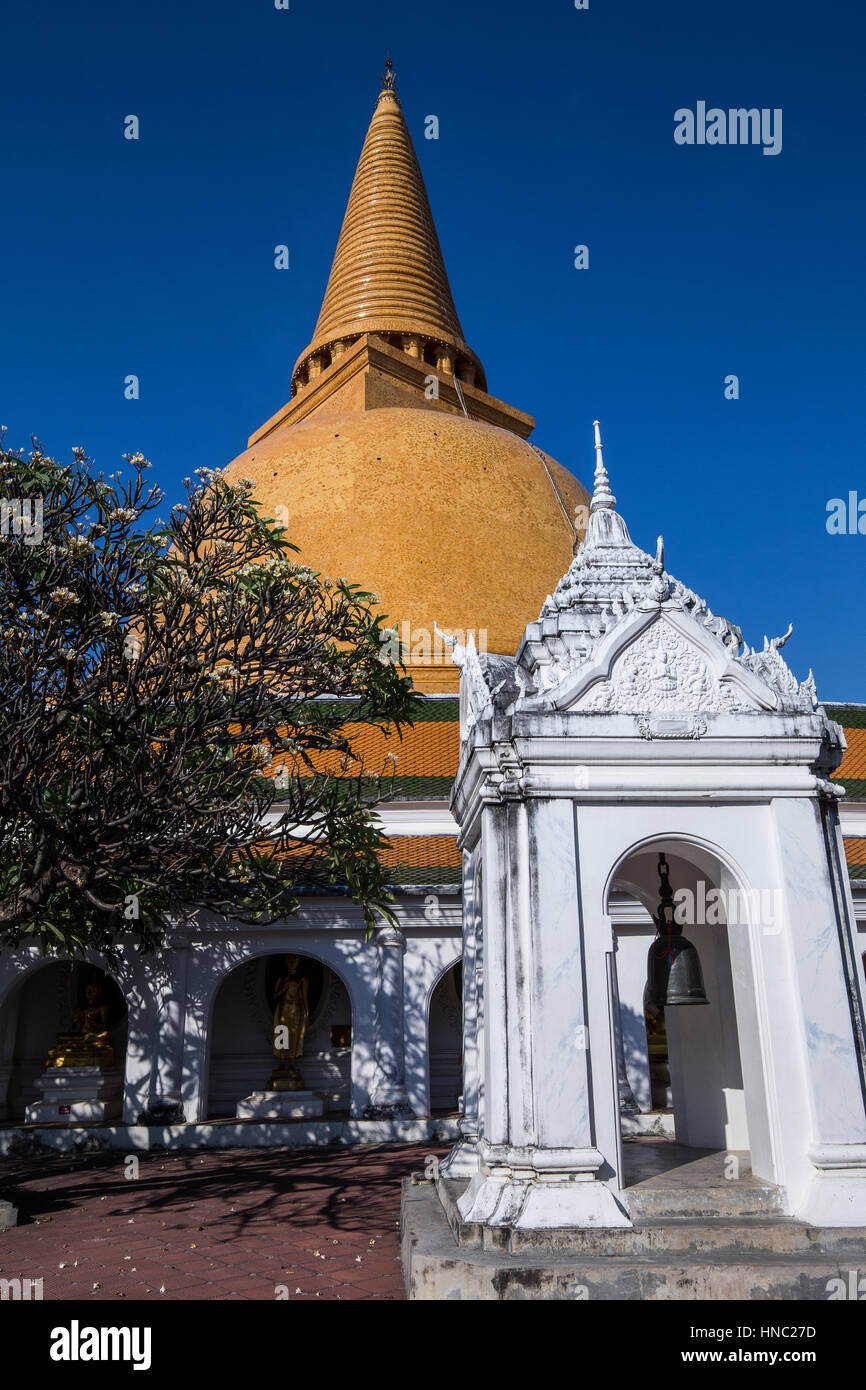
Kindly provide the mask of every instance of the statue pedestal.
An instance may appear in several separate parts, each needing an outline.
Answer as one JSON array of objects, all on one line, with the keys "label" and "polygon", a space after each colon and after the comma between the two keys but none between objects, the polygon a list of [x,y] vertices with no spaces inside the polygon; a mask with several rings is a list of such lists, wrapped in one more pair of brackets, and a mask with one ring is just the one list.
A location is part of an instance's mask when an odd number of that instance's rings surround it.
[{"label": "statue pedestal", "polygon": [[236,1114],[238,1119],[284,1120],[320,1118],[324,1115],[324,1100],[310,1091],[284,1091],[255,1091],[238,1103]]},{"label": "statue pedestal", "polygon": [[70,1124],[85,1121],[106,1123],[120,1117],[122,1105],[122,1080],[120,1075],[111,1075],[99,1066],[66,1066],[46,1069],[35,1083],[43,1098],[26,1106],[25,1118],[27,1123],[66,1121]]}]

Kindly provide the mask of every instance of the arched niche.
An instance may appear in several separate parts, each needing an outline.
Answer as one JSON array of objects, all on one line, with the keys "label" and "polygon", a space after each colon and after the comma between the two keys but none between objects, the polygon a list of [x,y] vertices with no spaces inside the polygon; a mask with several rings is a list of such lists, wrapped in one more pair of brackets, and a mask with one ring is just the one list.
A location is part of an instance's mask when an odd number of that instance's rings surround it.
[{"label": "arched niche", "polygon": [[[206,1117],[210,1119],[233,1117],[239,1101],[253,1092],[265,1089],[274,1067],[274,984],[285,968],[284,952],[257,956],[232,968],[222,979],[215,994],[209,1025],[209,1063]],[[292,952],[300,957],[301,970],[308,982],[310,1014],[299,1068],[306,1088],[324,1099],[326,1117],[347,1117],[350,1109],[352,1028],[352,1012],[349,992],[343,980],[330,966],[311,954]]]},{"label": "arched niche", "polygon": [[[664,852],[670,871],[670,883],[685,915],[682,932],[698,951],[708,1004],[668,1006],[664,1011],[671,1096],[677,1142],[690,1147],[732,1151],[752,1150],[752,1171],[775,1178],[764,1070],[757,1015],[751,931],[776,929],[759,894],[751,893],[738,870],[710,845],[677,837],[652,839],[630,849],[611,870],[606,895],[607,909],[616,895],[630,894],[654,918],[659,905],[659,854]],[[647,949],[655,934],[651,923],[643,934],[618,933],[616,959],[624,1047],[628,1063],[630,1046],[647,1049],[644,988],[647,976]]]},{"label": "arched niche", "polygon": [[458,961],[446,969],[439,977],[431,992],[428,1013],[428,1049],[430,1114],[456,1112],[462,1090],[462,963]]},{"label": "arched niche", "polygon": [[99,966],[88,962],[49,961],[30,970],[7,994],[0,1009],[0,1118],[14,1122],[23,1122],[28,1105],[41,1099],[42,1093],[35,1083],[45,1070],[47,1056],[59,1033],[73,1031],[75,1011],[85,1005],[87,983],[96,982],[101,986],[101,1000],[109,1009],[109,1042],[114,1052],[114,1066],[105,1069],[107,1080],[121,1083],[125,1073],[128,1032],[128,1011],[125,997],[114,977]]}]

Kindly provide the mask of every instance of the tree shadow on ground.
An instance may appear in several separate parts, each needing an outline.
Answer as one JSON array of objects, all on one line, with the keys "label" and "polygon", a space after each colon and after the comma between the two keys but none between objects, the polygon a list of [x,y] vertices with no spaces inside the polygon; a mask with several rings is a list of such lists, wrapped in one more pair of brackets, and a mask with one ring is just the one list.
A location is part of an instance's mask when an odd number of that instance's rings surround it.
[{"label": "tree shadow on ground", "polygon": [[126,1177],[128,1155],[120,1151],[90,1155],[8,1158],[0,1168],[2,1195],[19,1208],[19,1225],[44,1220],[54,1214],[98,1203],[100,1218],[117,1214],[159,1217],[171,1231],[173,1215],[177,1225],[187,1225],[189,1212],[200,1205],[204,1224],[218,1224],[234,1236],[267,1220],[284,1220],[297,1226],[325,1224],[346,1235],[369,1230],[370,1221],[399,1206],[399,1179],[423,1168],[426,1155],[444,1156],[450,1146],[438,1144],[411,1145],[384,1144],[367,1146],[291,1149],[150,1151],[138,1154],[138,1178]]}]

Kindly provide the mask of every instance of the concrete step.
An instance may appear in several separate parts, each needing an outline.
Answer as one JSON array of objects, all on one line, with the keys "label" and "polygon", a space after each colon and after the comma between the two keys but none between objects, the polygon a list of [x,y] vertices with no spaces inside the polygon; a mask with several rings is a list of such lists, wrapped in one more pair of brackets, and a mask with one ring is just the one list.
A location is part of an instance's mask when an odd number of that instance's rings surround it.
[{"label": "concrete step", "polygon": [[560,1253],[604,1257],[686,1256],[697,1259],[788,1256],[793,1255],[807,1257],[822,1254],[862,1261],[866,1274],[866,1228],[841,1228],[816,1230],[786,1217],[774,1219],[672,1219],[643,1222],[632,1229],[606,1230],[579,1229],[552,1233],[511,1231],[497,1232],[493,1239],[489,1230],[482,1232],[480,1241],[465,1227],[470,1239],[459,1242],[471,1248],[525,1252],[540,1247]]},{"label": "concrete step", "polygon": [[770,1213],[707,1216],[666,1212],[662,1217],[636,1217],[632,1212],[633,1229],[574,1228],[557,1231],[525,1231],[468,1224],[462,1220],[456,1204],[464,1185],[439,1176],[436,1190],[454,1239],[462,1246],[474,1249],[527,1251],[539,1246],[562,1253],[609,1257],[665,1253],[704,1256],[753,1252],[758,1255],[831,1253],[862,1258],[866,1267],[866,1228],[815,1229],[777,1212],[775,1201]]},{"label": "concrete step", "polygon": [[[827,1301],[836,1279],[849,1288],[851,1271],[866,1275],[866,1230],[816,1231],[787,1219],[651,1221],[633,1230],[533,1233],[535,1240],[523,1239],[530,1233],[502,1232],[507,1244],[501,1248],[458,1242],[440,1197],[444,1182],[438,1184],[404,1180],[401,1225],[404,1275],[408,1298],[423,1300],[585,1300],[753,1299]],[[508,1236],[521,1238],[509,1247]],[[473,1229],[463,1227],[463,1233],[472,1237]]]},{"label": "concrete step", "polygon": [[779,1189],[750,1177],[744,1180],[690,1187],[678,1185],[665,1186],[659,1179],[624,1190],[623,1200],[633,1222],[662,1221],[684,1217],[694,1219],[724,1219],[769,1218],[783,1214]]}]

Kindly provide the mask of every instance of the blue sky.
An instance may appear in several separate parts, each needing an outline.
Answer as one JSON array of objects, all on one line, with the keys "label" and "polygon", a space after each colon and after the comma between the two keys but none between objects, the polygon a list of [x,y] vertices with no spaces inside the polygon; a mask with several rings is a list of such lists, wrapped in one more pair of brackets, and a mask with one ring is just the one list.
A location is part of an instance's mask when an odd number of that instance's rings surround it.
[{"label": "blue sky", "polygon": [[[813,666],[821,698],[866,702],[866,647],[862,635],[866,536],[826,533],[828,499],[866,496],[864,444],[863,57],[866,19],[856,0],[731,0],[723,5],[597,0],[578,12],[572,0],[440,0],[435,4],[299,0],[279,12],[271,0],[8,6],[0,22],[3,217],[0,221],[0,419],[16,444],[35,432],[55,455],[82,443],[108,472],[136,448],[147,454],[172,503],[185,473],[226,462],[287,398],[290,367],[312,335],[350,184],[388,50],[425,177],[465,335],[485,363],[491,392],[536,416],[534,440],[588,482],[593,464],[591,420],[601,417],[614,490],[636,541],[651,550],[663,531],[668,568],[757,642],[796,625],[785,656],[801,678]],[[675,145],[674,111],[697,105],[783,109],[783,151],[766,157],[759,147]],[[123,117],[140,116],[141,140],[123,139]],[[290,246],[291,270],[275,271],[273,247]],[[124,400],[126,374],[140,376],[141,399]],[[574,270],[574,245],[589,246],[589,270]],[[440,140],[424,140],[426,115],[439,115]],[[740,399],[724,399],[725,376],[738,375]]]}]

